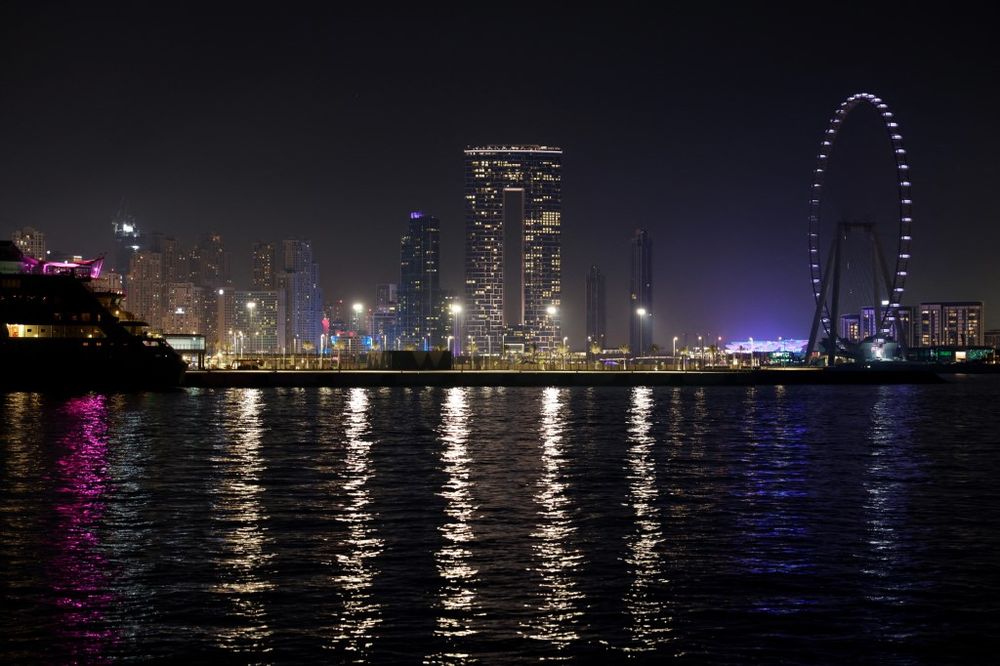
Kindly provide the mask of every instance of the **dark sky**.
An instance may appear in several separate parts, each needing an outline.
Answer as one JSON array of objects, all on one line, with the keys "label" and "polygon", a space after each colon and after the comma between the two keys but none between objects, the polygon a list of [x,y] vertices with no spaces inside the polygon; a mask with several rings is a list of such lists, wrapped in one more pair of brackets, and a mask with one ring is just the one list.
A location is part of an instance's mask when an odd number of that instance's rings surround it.
[{"label": "dark sky", "polygon": [[[793,14],[759,4],[735,14],[723,4],[694,15],[624,6],[620,12],[547,13],[527,4],[473,13],[351,13],[281,2],[264,9],[196,3],[29,3],[0,7],[0,234],[28,224],[47,232],[50,247],[91,255],[111,249],[110,219],[124,196],[144,229],[171,233],[187,243],[210,228],[224,234],[237,277],[247,276],[252,241],[295,236],[313,239],[327,297],[373,301],[375,282],[398,280],[398,242],[410,210],[424,210],[442,219],[443,286],[461,289],[463,252],[462,148],[473,143],[543,143],[564,148],[563,280],[565,332],[578,347],[584,329],[583,296],[587,267],[597,262],[607,274],[610,339],[624,341],[630,233],[640,225],[654,237],[655,336],[664,345],[675,335],[805,337],[812,310],[806,247],[808,203],[815,152],[829,118],[842,99],[859,90],[881,94],[897,115],[911,160],[916,219],[908,300],[985,300],[989,326],[1000,326],[1000,292],[992,259],[1000,244],[996,192],[998,140],[993,126],[1000,113],[991,20],[975,14],[904,16],[838,5],[836,16]],[[895,198],[891,162],[883,169],[859,169],[855,193],[838,193],[838,215],[868,215],[861,202],[884,196],[890,211]],[[858,164],[886,159],[889,143],[858,114],[856,133],[842,137]]]}]

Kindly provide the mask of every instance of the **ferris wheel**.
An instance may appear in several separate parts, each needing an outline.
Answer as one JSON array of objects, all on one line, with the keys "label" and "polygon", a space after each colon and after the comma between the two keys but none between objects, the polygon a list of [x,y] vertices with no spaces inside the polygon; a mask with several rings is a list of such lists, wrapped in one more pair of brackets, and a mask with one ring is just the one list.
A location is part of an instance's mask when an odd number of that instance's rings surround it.
[{"label": "ferris wheel", "polygon": [[[821,331],[826,334],[828,365],[835,363],[841,336],[838,330],[838,321],[843,263],[842,248],[847,237],[860,235],[871,244],[873,321],[877,337],[884,339],[894,336],[906,340],[897,324],[907,276],[910,257],[912,210],[911,186],[907,156],[899,126],[887,104],[879,97],[870,93],[857,93],[843,101],[832,117],[821,141],[816,163],[810,203],[808,244],[812,289],[816,304],[807,352],[807,359],[814,353]],[[876,111],[887,133],[895,162],[898,199],[898,226],[894,221],[894,267],[891,273],[873,224],[868,222],[839,221],[832,239],[821,239],[820,234],[824,183],[834,145],[846,119],[854,109],[866,104]],[[823,255],[821,242],[829,242],[829,250]]]}]

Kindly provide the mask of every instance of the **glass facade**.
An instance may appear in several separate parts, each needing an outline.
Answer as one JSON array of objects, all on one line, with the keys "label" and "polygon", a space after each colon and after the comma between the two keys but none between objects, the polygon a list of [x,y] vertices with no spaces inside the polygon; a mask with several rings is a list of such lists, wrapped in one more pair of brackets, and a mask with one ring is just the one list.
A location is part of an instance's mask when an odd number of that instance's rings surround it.
[{"label": "glass facade", "polygon": [[[529,342],[540,350],[553,349],[561,340],[561,148],[542,146],[488,146],[465,149],[465,200],[466,220],[464,320],[466,331],[482,354],[500,354],[506,327],[522,327]],[[508,261],[514,257],[505,257],[505,238],[512,246],[520,239],[520,262]],[[521,303],[505,303],[505,285],[517,285],[515,292],[506,294]],[[519,210],[505,210],[505,202],[517,202]],[[505,264],[508,271],[519,266],[521,274],[505,276]],[[517,225],[517,229],[506,229],[504,224]]]},{"label": "glass facade", "polygon": [[398,312],[399,334],[402,346],[411,345],[418,349],[428,350],[441,343],[440,314],[441,295],[439,281],[440,247],[440,223],[437,218],[413,211],[410,216],[408,231],[401,239],[400,254],[400,280],[398,288]]}]

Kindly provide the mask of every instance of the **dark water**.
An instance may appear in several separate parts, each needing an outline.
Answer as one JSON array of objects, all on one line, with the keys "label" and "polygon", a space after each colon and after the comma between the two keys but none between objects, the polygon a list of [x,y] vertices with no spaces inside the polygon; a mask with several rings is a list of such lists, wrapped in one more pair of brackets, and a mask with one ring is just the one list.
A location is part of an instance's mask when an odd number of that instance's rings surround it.
[{"label": "dark water", "polygon": [[140,658],[256,662],[337,661],[460,663],[564,658],[579,661],[661,660],[665,655],[710,662],[925,662],[993,660],[1000,630],[1000,381],[941,386],[631,389],[367,389],[237,390],[60,398],[28,394],[0,395],[0,590],[0,662],[95,662]]}]

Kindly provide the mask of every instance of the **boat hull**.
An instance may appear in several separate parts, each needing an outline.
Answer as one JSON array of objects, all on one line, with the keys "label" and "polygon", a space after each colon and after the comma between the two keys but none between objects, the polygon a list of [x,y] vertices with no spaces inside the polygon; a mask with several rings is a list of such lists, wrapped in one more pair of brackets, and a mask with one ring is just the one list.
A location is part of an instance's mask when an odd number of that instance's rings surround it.
[{"label": "boat hull", "polygon": [[182,386],[186,366],[174,351],[164,346],[147,346],[137,338],[118,342],[104,341],[99,345],[93,340],[39,338],[35,339],[0,339],[0,389],[8,391],[17,390],[101,389],[108,390],[163,389]]}]

